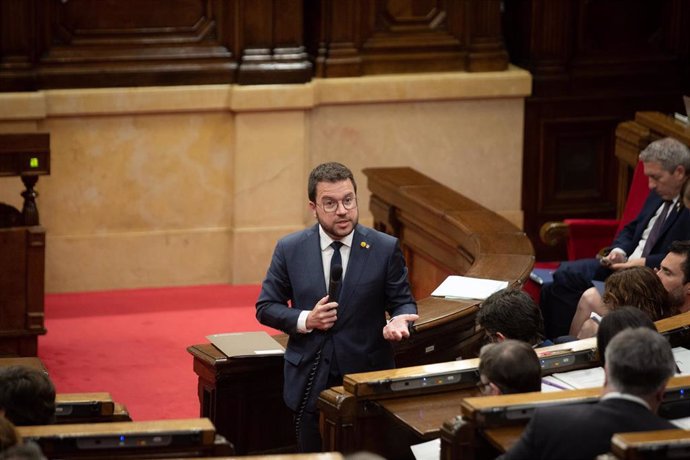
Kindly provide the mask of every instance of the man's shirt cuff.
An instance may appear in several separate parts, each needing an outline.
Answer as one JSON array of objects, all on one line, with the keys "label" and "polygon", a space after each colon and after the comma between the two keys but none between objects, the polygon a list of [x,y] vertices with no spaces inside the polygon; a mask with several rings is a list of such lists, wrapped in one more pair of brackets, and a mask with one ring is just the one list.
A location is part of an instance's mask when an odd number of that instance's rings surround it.
[{"label": "man's shirt cuff", "polygon": [[307,329],[306,324],[307,318],[310,311],[303,310],[300,314],[298,318],[297,327],[297,331],[301,333],[309,333],[313,330]]}]

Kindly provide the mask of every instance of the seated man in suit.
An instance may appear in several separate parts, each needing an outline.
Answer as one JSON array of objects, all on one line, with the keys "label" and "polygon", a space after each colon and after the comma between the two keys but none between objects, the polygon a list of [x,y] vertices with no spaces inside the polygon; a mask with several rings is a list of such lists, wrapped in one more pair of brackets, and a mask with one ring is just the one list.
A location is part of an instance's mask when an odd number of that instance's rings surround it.
[{"label": "seated man in suit", "polygon": [[541,368],[538,357],[531,346],[522,341],[509,339],[501,342],[488,344],[482,347],[479,356],[480,360],[479,367],[480,381],[478,385],[483,395],[497,395],[541,391]]},{"label": "seated man in suit", "polygon": [[673,241],[685,239],[690,235],[690,212],[684,207],[680,196],[683,185],[690,172],[690,148],[673,138],[665,138],[649,144],[640,154],[645,174],[648,178],[650,193],[637,217],[622,229],[608,249],[608,253],[602,257],[562,263],[553,276],[553,283],[542,286],[540,302],[545,323],[546,337],[553,338],[568,334],[578,301],[584,292],[592,286],[591,280],[603,281],[614,271],[637,265],[644,265],[656,269]]},{"label": "seated man in suit", "polygon": [[591,404],[574,404],[537,409],[517,443],[505,454],[499,458],[504,460],[527,459],[591,459],[610,450],[610,440],[614,433],[660,430],[677,428],[671,423],[655,414],[663,398],[667,382],[675,372],[675,361],[668,341],[658,333],[646,328],[624,329],[609,342],[605,355],[605,376],[604,393],[599,402]]},{"label": "seated man in suit", "polygon": [[477,325],[484,329],[487,338],[491,343],[500,342],[506,339],[513,339],[525,342],[534,348],[552,345],[551,341],[545,341],[543,321],[540,309],[529,295],[522,290],[506,288],[491,295],[481,303],[476,319]]},{"label": "seated man in suit", "polygon": [[54,386],[46,373],[30,367],[17,365],[0,368],[0,414],[2,414],[16,426],[39,425],[51,424],[55,422],[56,403],[55,402],[56,394]]},{"label": "seated man in suit", "polygon": [[[688,261],[690,254],[690,240],[688,241],[676,241],[672,243],[667,254],[661,262],[659,268],[656,273],[668,294],[668,306],[670,310],[668,317],[690,311],[690,265]],[[606,310],[602,296],[596,288],[589,288],[581,297],[571,324],[570,334],[575,336],[582,326],[590,317],[592,312],[604,317]]]}]

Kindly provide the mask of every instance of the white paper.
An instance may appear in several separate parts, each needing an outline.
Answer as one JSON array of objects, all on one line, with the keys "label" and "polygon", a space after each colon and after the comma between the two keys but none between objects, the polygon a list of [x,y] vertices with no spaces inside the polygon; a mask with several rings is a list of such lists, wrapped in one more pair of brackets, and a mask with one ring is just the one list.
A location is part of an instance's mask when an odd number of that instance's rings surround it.
[{"label": "white paper", "polygon": [[681,375],[690,375],[690,350],[682,347],[674,347],[673,350],[674,358],[678,367],[681,371]]},{"label": "white paper", "polygon": [[671,420],[669,421],[678,427],[686,430],[690,429],[690,417],[685,417]]},{"label": "white paper", "polygon": [[410,446],[413,454],[416,460],[439,460],[441,453],[441,442],[439,437],[430,441],[423,443]]},{"label": "white paper", "polygon": [[285,350],[279,349],[270,349],[268,350],[255,350],[254,353],[258,355],[262,355],[279,354],[283,354]]},{"label": "white paper", "polygon": [[450,298],[483,300],[492,294],[508,286],[508,282],[504,281],[467,277],[455,275],[450,275],[432,292],[431,296]]},{"label": "white paper", "polygon": [[555,377],[550,375],[542,377],[542,392],[551,392],[567,390],[576,389],[568,384]]},{"label": "white paper", "polygon": [[596,368],[584,369],[561,373],[556,373],[552,374],[552,377],[576,389],[603,387],[605,376],[604,370],[601,366]]}]

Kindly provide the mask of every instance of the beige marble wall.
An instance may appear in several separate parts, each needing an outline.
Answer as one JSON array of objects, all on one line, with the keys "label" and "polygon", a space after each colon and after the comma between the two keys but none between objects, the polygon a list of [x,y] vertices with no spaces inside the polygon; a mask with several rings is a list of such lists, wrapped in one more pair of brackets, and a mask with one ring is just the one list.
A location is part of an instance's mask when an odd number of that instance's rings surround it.
[{"label": "beige marble wall", "polygon": [[[478,74],[455,73],[317,80],[305,85],[218,86],[68,90],[0,94],[0,132],[45,131],[51,134],[51,175],[38,180],[40,220],[47,229],[46,290],[55,292],[216,283],[257,283],[263,278],[276,238],[312,223],[307,209],[306,178],[311,167],[323,161],[336,160],[351,166],[360,184],[361,203],[369,202],[362,167],[408,165],[422,171],[521,225],[520,195],[521,185],[523,102],[531,83],[529,74],[515,67],[506,72]],[[0,200],[21,207],[19,178],[0,179]],[[362,208],[362,222],[371,223],[370,213]]]}]

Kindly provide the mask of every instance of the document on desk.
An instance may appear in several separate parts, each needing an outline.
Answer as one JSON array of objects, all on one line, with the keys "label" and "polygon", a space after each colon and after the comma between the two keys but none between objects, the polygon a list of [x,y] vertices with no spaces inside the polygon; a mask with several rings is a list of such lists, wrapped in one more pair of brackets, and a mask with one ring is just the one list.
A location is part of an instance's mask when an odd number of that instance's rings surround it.
[{"label": "document on desk", "polygon": [[584,369],[561,373],[554,373],[551,377],[557,382],[568,388],[577,389],[603,387],[605,376],[603,367],[595,367],[597,368]]},{"label": "document on desk", "polygon": [[430,295],[438,297],[444,297],[450,299],[483,300],[490,295],[508,286],[508,282],[504,281],[469,277],[454,275],[449,275]]},{"label": "document on desk", "polygon": [[285,349],[272,337],[263,330],[258,332],[246,332],[230,333],[212,334],[205,337],[222,352],[229,357],[238,357],[283,354]]},{"label": "document on desk", "polygon": [[681,375],[690,375],[690,350],[682,347],[675,347],[671,350],[673,350],[674,358],[675,360]]},{"label": "document on desk", "polygon": [[439,460],[441,453],[441,445],[440,438],[437,438],[430,441],[410,446],[413,454],[416,460]]}]

